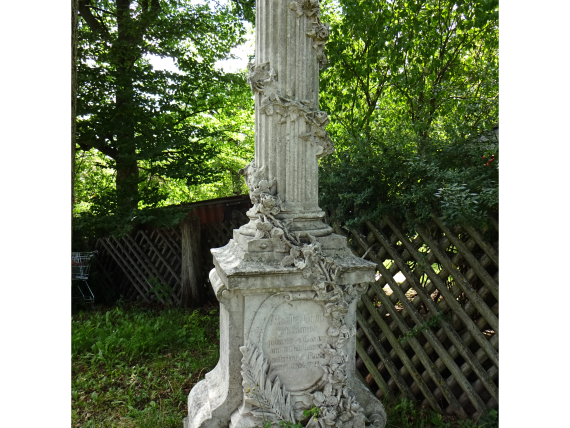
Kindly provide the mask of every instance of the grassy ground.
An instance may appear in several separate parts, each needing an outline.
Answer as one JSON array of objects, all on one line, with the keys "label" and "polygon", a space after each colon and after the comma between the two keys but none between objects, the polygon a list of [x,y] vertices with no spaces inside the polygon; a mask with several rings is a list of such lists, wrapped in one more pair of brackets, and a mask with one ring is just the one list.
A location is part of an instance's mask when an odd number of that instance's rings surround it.
[{"label": "grassy ground", "polygon": [[181,428],[183,418],[187,413],[187,396],[192,386],[214,367],[218,359],[218,322],[217,309],[211,308],[193,312],[176,309],[160,308],[138,305],[132,305],[128,307],[86,312],[74,316],[72,322],[72,427],[172,427]]},{"label": "grassy ground", "polygon": [[[115,307],[81,312],[72,317],[72,427],[97,427],[182,428],[182,420],[187,414],[187,397],[190,390],[218,362],[218,319],[217,308],[211,307],[192,312],[180,309],[137,304],[119,305]],[[463,422],[440,416],[427,409],[423,409],[404,399],[384,403],[388,416],[387,428],[410,428],[433,427],[456,428],[497,427],[496,415],[492,414],[475,423],[471,421]]]},{"label": "grassy ground", "polygon": [[425,427],[432,428],[498,428],[498,413],[493,410],[487,415],[477,421],[468,420],[461,421],[454,417],[444,416],[437,414],[433,410],[419,407],[411,401],[404,398],[405,399],[392,399],[383,403],[387,414],[387,421],[386,428],[421,428]]}]

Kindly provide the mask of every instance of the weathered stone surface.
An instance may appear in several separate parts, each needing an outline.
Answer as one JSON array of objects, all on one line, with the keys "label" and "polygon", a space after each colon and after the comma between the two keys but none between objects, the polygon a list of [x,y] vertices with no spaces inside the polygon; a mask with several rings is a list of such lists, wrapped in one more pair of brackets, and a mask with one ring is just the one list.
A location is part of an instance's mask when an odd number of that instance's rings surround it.
[{"label": "weathered stone surface", "polygon": [[[296,287],[310,287],[314,280],[306,277],[294,266],[283,267],[282,262],[285,257],[283,253],[269,252],[246,252],[234,239],[224,247],[211,250],[214,257],[214,263],[220,276],[228,289],[239,289],[245,292],[251,289],[264,289],[268,291],[282,291]],[[334,260],[341,270],[337,282],[342,285],[369,282],[374,280],[374,264],[354,256],[345,245],[344,248],[324,248],[323,253]],[[328,243],[335,243],[335,235]],[[321,237],[316,239],[321,241]]]},{"label": "weathered stone surface", "polygon": [[[318,72],[326,63],[324,46],[329,34],[328,25],[321,22],[319,0],[258,0],[256,12],[256,62],[249,65],[248,82],[255,97],[255,160],[241,171],[248,185],[253,206],[248,212],[250,222],[234,232],[233,238],[225,247],[212,249],[215,268],[210,274],[210,282],[220,303],[220,360],[215,369],[193,388],[188,397],[189,416],[184,422],[184,428],[259,428],[268,420],[276,427],[280,421],[301,422],[307,427],[363,428],[365,424],[383,428],[386,418],[382,404],[355,378],[356,302],[375,276],[375,264],[354,256],[347,246],[346,238],[332,233],[332,229],[323,223],[324,213],[318,206],[317,159],[334,151],[333,145],[325,129],[329,121],[327,113],[318,110]],[[315,407],[320,409],[317,419],[304,417],[303,411]]]},{"label": "weathered stone surface", "polygon": [[251,328],[249,337],[250,343],[260,343],[263,354],[268,360],[270,370],[268,374],[271,380],[278,376],[282,384],[288,391],[293,393],[310,389],[319,383],[325,373],[321,366],[327,362],[323,350],[327,342],[327,331],[331,325],[330,319],[324,316],[324,307],[317,302],[313,301],[311,295],[306,296],[312,300],[305,300],[291,301],[291,293],[280,293],[272,296],[264,302],[259,311]]},{"label": "weathered stone surface", "polygon": [[241,354],[239,348],[243,343],[244,300],[240,293],[228,291],[214,269],[209,275],[212,286],[220,303],[220,359],[214,370],[206,374],[205,379],[199,382],[191,391],[188,397],[188,420],[185,424],[188,428],[207,427],[227,427],[232,413],[240,404],[242,400]]}]

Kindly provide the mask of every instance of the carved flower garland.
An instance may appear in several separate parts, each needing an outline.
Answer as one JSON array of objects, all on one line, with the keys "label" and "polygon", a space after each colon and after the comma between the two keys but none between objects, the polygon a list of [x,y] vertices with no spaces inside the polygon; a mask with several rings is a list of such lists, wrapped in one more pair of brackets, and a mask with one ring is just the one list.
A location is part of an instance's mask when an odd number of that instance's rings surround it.
[{"label": "carved flower garland", "polygon": [[[256,238],[270,237],[275,250],[288,253],[280,263],[285,267],[293,265],[300,270],[305,278],[314,278],[312,287],[316,294],[315,299],[324,302],[324,315],[331,318],[331,325],[327,331],[329,339],[323,351],[328,358],[327,364],[323,365],[325,385],[319,390],[308,393],[314,406],[320,409],[318,417],[310,419],[307,427],[316,427],[363,428],[365,419],[362,407],[358,404],[347,386],[347,376],[346,371],[348,359],[346,347],[348,342],[356,333],[355,327],[349,329],[346,323],[346,317],[350,303],[363,291],[363,285],[347,285],[343,287],[337,284],[337,276],[340,270],[332,258],[325,256],[322,251],[322,245],[315,237],[306,232],[290,232],[287,226],[275,217],[281,210],[281,201],[278,196],[273,195],[271,190],[275,183],[276,179],[268,180],[265,176],[265,167],[257,168],[253,160],[250,165],[239,171],[243,175],[250,190],[251,200],[254,206],[253,213],[258,215],[255,221],[256,231]],[[242,374],[251,382],[251,374]],[[243,370],[249,369],[250,365],[243,365]],[[263,372],[267,371],[265,366]]]},{"label": "carved flower garland", "polygon": [[320,5],[319,0],[301,0],[299,1],[294,1],[289,4],[289,8],[297,13],[297,17],[301,17],[304,13],[307,17],[318,16],[320,15]]},{"label": "carved flower garland", "polygon": [[319,65],[319,69],[321,69],[326,65],[328,61],[324,52],[325,44],[329,37],[330,33],[330,28],[328,24],[320,22],[320,5],[318,0],[302,0],[289,3],[289,8],[296,12],[298,18],[304,14],[311,19],[313,28],[306,33],[308,37],[314,40],[313,49],[315,49],[317,53],[317,58]]},{"label": "carved flower garland", "polygon": [[248,63],[248,67],[249,71],[247,81],[253,94],[257,92],[264,94],[267,96],[274,96],[277,92],[277,74],[275,70],[270,67],[270,62],[267,62],[257,65],[253,63]]}]

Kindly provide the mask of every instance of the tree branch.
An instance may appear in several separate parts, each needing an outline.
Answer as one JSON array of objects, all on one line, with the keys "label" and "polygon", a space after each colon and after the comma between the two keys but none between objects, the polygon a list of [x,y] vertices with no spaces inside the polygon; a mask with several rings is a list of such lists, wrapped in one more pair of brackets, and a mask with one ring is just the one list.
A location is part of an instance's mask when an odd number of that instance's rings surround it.
[{"label": "tree branch", "polygon": [[78,9],[81,16],[92,31],[100,33],[108,38],[109,34],[107,30],[103,25],[92,13],[90,9],[93,7],[90,3],[90,0],[80,0]]},{"label": "tree branch", "polygon": [[98,150],[102,153],[114,159],[116,159],[119,153],[117,149],[107,146],[102,142],[98,139],[93,140],[89,140],[77,141],[78,146],[79,145],[80,149],[84,151],[89,151],[92,147]]},{"label": "tree branch", "polygon": [[116,14],[113,13],[108,11],[94,6],[89,5],[85,6],[91,9],[97,10],[99,11],[116,17]]}]

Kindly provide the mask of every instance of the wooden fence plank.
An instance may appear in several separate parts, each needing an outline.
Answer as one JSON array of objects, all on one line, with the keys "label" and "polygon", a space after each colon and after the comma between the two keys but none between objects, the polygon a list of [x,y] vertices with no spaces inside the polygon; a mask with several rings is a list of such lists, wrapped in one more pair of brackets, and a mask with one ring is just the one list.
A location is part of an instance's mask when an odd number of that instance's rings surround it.
[{"label": "wooden fence plank", "polygon": [[147,296],[145,290],[140,288],[139,282],[135,273],[131,269],[129,265],[122,260],[115,251],[110,242],[106,241],[106,239],[101,239],[101,243],[112,256],[128,278],[131,283],[147,303],[151,301]]},{"label": "wooden fence plank", "polygon": [[[154,276],[160,281],[165,284],[170,286],[169,282],[162,276],[155,266],[150,260],[143,250],[138,246],[131,236],[127,235],[123,238],[125,243],[129,248],[134,256],[137,257],[142,266],[146,269],[149,275]],[[169,303],[174,304],[178,304],[179,300],[175,294],[171,293],[169,300]],[[167,303],[162,299],[160,299],[162,303]]]},{"label": "wooden fence plank", "polygon": [[357,354],[361,357],[366,367],[378,385],[383,391],[387,395],[391,395],[390,390],[387,384],[370,358],[360,343],[357,340],[356,345],[356,350]]},{"label": "wooden fence plank", "polygon": [[499,267],[499,258],[498,254],[491,244],[485,241],[479,232],[472,227],[467,225],[463,227],[469,234],[477,243],[481,249],[485,252],[495,265],[497,267]]},{"label": "wooden fence plank", "polygon": [[[457,301],[452,296],[445,286],[438,290],[446,300],[455,314],[459,317],[475,339],[483,349],[485,349],[489,357],[493,362],[494,364],[498,366],[498,354],[492,347],[487,340],[477,328],[473,321],[465,313]],[[430,250],[435,252],[436,254],[440,251],[435,243],[429,238],[428,231],[422,228],[418,228],[419,233],[426,242],[430,242]],[[440,254],[441,260],[448,260],[447,256]],[[450,267],[452,271],[458,272],[457,270]]]},{"label": "wooden fence plank", "polygon": [[[396,366],[376,337],[367,323],[363,318],[360,312],[357,309],[356,314],[357,320],[360,326],[370,341],[372,345],[384,364],[400,390],[403,392],[406,397],[413,400],[414,396]],[[389,394],[387,390],[385,394]]]},{"label": "wooden fence plank", "polygon": [[[433,362],[425,352],[421,345],[415,337],[410,337],[408,341],[414,351],[419,358],[423,366],[428,373],[435,384],[441,391],[444,397],[452,407],[456,415],[464,420],[467,416],[464,409],[460,406],[457,397],[449,388],[439,371],[436,370]],[[404,336],[410,330],[399,314],[388,301],[382,292],[378,296],[382,303],[388,306],[391,317],[398,321],[399,327]]]},{"label": "wooden fence plank", "polygon": [[181,278],[180,277],[177,273],[171,266],[169,262],[165,259],[163,255],[147,234],[143,231],[141,231],[141,235],[147,242],[157,256],[162,262],[163,264],[170,272],[176,280],[177,282],[181,282]]},{"label": "wooden fence plank", "polygon": [[[485,387],[492,397],[493,396],[498,402],[498,389],[493,381],[491,379],[490,383],[486,383]],[[475,354],[477,361],[481,364],[488,358],[483,349],[479,349]],[[466,348],[473,342],[473,339],[469,332],[465,332],[461,337],[461,338]],[[473,372],[471,365],[466,362],[459,368],[466,377]],[[458,349],[454,344],[447,350],[450,356],[455,359],[460,354]],[[437,358],[434,363],[437,369],[440,371],[444,370],[445,365],[441,358]],[[477,322],[477,326],[481,328],[485,325],[486,321],[481,317]],[[430,343],[425,343],[424,348],[428,354],[432,352]],[[418,358],[415,354],[412,358],[412,363],[416,366],[419,362]],[[488,341],[493,347],[497,341],[495,336]],[[443,332],[443,328],[435,334],[439,337]],[[451,388],[458,383],[455,380],[455,383],[448,383]],[[480,376],[488,381],[489,379],[485,371],[485,376]],[[416,392],[412,386],[412,392]],[[437,398],[437,392],[434,394]]]},{"label": "wooden fence plank", "polygon": [[[457,276],[459,280],[457,283],[467,297],[495,330],[498,331],[498,320],[480,296],[475,291],[467,280],[459,272]],[[437,244],[430,239],[429,244],[430,248],[441,261],[447,271],[451,273],[457,270],[452,267],[451,260],[438,248]],[[442,295],[447,288],[442,282],[431,266],[426,263],[424,269],[427,275]],[[405,236],[393,222],[387,220],[390,226],[399,237],[407,248],[413,255],[419,263],[422,257],[419,252],[411,247]],[[397,264],[405,271],[407,267],[392,247],[386,241],[383,235],[371,225],[378,239],[380,239],[390,254],[397,260]],[[424,288],[416,284],[418,295]],[[454,300],[450,295],[445,300]],[[454,305],[455,309],[459,310],[460,306]],[[429,298],[429,301],[424,303],[434,302]],[[415,280],[414,275],[410,279]],[[425,237],[429,239],[429,234]]]},{"label": "wooden fence plank", "polygon": [[[357,244],[361,256],[366,252],[366,256],[377,264],[382,277],[376,283],[388,283],[393,292],[387,300],[393,304],[399,300],[404,308],[399,314],[402,321],[410,316],[417,325],[427,318],[419,313],[420,305],[424,305],[428,316],[448,307],[453,311],[452,321],[444,322],[442,328],[435,332],[432,342],[440,344],[440,350],[434,348],[429,340],[423,347],[427,354],[435,352],[439,354],[443,348],[449,356],[448,362],[456,360],[460,355],[463,359],[460,366],[454,363],[455,371],[447,380],[453,379],[453,388],[460,387],[463,391],[458,400],[462,409],[468,404],[474,404],[476,415],[487,409],[488,402],[498,406],[498,390],[488,369],[483,369],[481,361],[488,359],[498,364],[498,357],[494,344],[497,340],[497,335],[493,336],[493,344],[484,337],[481,331],[487,324],[497,332],[498,322],[496,311],[497,304],[491,309],[483,299],[492,294],[484,282],[476,292],[470,282],[479,277],[466,260],[461,251],[454,252],[452,259],[439,249],[439,244],[433,240],[429,242],[420,234],[414,238],[424,242],[429,249],[423,255],[428,264],[430,275],[417,268],[421,260],[417,245],[411,250],[409,246],[410,239],[403,233],[390,236],[390,244],[395,239],[400,241],[397,251],[392,243],[392,253],[380,251],[388,247],[387,238],[379,239],[375,236],[376,240],[383,245],[379,252],[376,248],[370,249],[374,244],[371,239],[375,226],[369,222],[362,236],[355,230],[351,230],[353,246]],[[448,258],[449,264],[462,265],[467,262],[467,272],[463,274],[464,281],[461,285],[457,280],[458,275],[454,278],[435,254],[438,250]],[[367,311],[360,314],[364,324],[375,320],[373,304],[366,305],[364,295],[362,301],[358,305],[359,309]],[[494,249],[490,246],[491,250],[485,252],[478,260],[473,257],[482,269],[486,269],[493,262],[488,253],[493,254]],[[475,234],[472,230],[467,241],[460,244],[470,252],[477,244],[481,248],[480,242],[475,239]],[[466,321],[476,314],[478,316],[476,324],[470,326],[459,335],[455,328],[462,328]],[[385,277],[390,278],[397,272],[402,272],[406,278],[403,283],[397,284],[389,280],[383,281]],[[439,242],[447,248],[454,243],[447,237],[453,233],[448,228],[448,233],[443,235]],[[402,289],[411,287],[418,294],[410,300],[402,294]],[[435,365],[439,371],[447,367],[440,355],[436,355]],[[391,321],[384,323],[393,332],[398,328],[395,324],[396,317],[390,314]],[[439,291],[440,300],[436,303],[429,294],[438,289],[446,289],[443,293]],[[477,354],[470,351],[469,346],[473,343],[474,337],[478,338],[477,343],[480,347]],[[392,358],[398,355],[397,347],[387,347],[388,357]],[[365,337],[372,345],[372,339],[362,331],[362,326],[360,322],[360,341]],[[423,364],[416,353],[411,360],[413,366]],[[464,294],[467,299],[464,309],[456,299]],[[430,266],[435,262],[440,263],[441,271],[437,274]],[[467,376],[474,372],[479,376],[474,382],[467,381]],[[389,387],[397,386],[392,373],[387,381]],[[376,314],[386,314],[385,303],[382,303]],[[390,266],[389,272],[384,266],[385,259],[394,260]],[[381,331],[377,339],[385,341],[387,337],[385,331]],[[408,373],[406,364],[399,370],[400,376]],[[387,370],[387,366],[382,362],[376,369]],[[426,379],[432,379],[427,370],[421,376]],[[397,226],[384,222],[384,226],[388,225],[392,231],[395,227],[401,232]],[[412,273],[410,260],[416,261],[416,266]],[[418,282],[422,273],[426,274],[426,281]],[[438,390],[434,397],[443,397],[442,391]],[[376,287],[375,295],[383,292],[380,287]],[[372,288],[365,296],[373,298]],[[374,346],[370,346],[367,355],[371,355]],[[458,382],[457,377],[463,378],[463,386]],[[444,345],[447,336],[451,343]],[[415,382],[416,392],[411,391],[415,395],[419,391]],[[478,395],[484,390],[485,397]],[[456,229],[455,233],[461,233],[461,229]],[[498,279],[498,271],[494,276]],[[431,247],[436,247],[433,252]],[[358,361],[362,361],[361,355]],[[479,358],[483,354],[483,359]],[[378,350],[374,350],[378,354]]]},{"label": "wooden fence plank", "polygon": [[182,243],[182,237],[180,229],[180,225],[176,226],[171,229],[177,243]]},{"label": "wooden fence plank", "polygon": [[[486,389],[493,398],[498,402],[498,390],[493,379],[492,372],[489,372],[490,369],[486,369],[484,379],[478,378],[473,384],[473,388],[480,393],[481,389],[476,388],[476,384],[481,386]],[[474,354],[480,364],[484,363],[488,358],[483,350],[481,348]],[[472,367],[466,362],[460,367],[462,372],[465,376],[469,376],[472,372]],[[448,384],[452,387],[457,384],[457,380],[451,375],[447,380]],[[490,339],[491,344],[498,342],[496,335]],[[497,370],[496,366],[492,366],[495,370]],[[453,352],[450,349],[450,354]],[[486,385],[487,381],[489,385]]]},{"label": "wooden fence plank", "polygon": [[147,293],[151,293],[153,288],[151,283],[149,282],[148,278],[137,263],[125,249],[119,240],[111,236],[111,238],[114,242],[119,251],[116,253],[120,254],[124,254],[129,261],[123,260],[126,265],[128,265],[131,270],[134,274],[134,277],[138,279],[141,288],[145,289]]},{"label": "wooden fence plank", "polygon": [[462,242],[456,237],[453,234],[435,215],[431,217],[438,226],[446,235],[452,243],[456,246],[458,250],[469,264],[475,271],[481,280],[489,289],[498,300],[498,284],[492,279],[487,270],[481,267],[477,259],[467,250]]},{"label": "wooden fence plank", "polygon": [[[423,335],[430,343],[444,363],[458,381],[463,389],[469,396],[473,404],[477,410],[482,411],[486,409],[484,403],[472,388],[470,384],[462,374],[459,368],[438,340],[430,329],[422,330]],[[430,374],[432,378],[440,388],[445,397],[454,408],[458,416],[462,418],[467,417],[459,403],[456,398],[446,384],[442,385],[443,379],[424,350],[415,337],[410,337],[408,341]],[[411,315],[418,326],[421,326],[423,319],[410,304],[402,290],[398,286],[392,277],[388,277],[389,284],[393,292],[397,295],[405,310]],[[388,305],[388,301],[380,293],[379,297],[383,304],[387,304],[390,313],[398,322],[400,329],[404,335],[409,329],[398,312]],[[377,267],[381,273],[387,270],[382,264]],[[407,268],[405,274],[411,274]],[[440,323],[445,324],[444,319]],[[429,366],[432,370],[428,369]]]},{"label": "wooden fence plank", "polygon": [[[384,331],[389,342],[396,351],[400,359],[417,384],[424,396],[428,401],[433,410],[441,413],[441,408],[419,372],[413,364],[402,348],[394,335],[382,318],[377,314],[371,301],[366,295],[362,295],[362,300],[368,308],[378,326]],[[378,292],[384,294],[381,289],[376,291]]]},{"label": "wooden fence plank", "polygon": [[164,232],[159,229],[155,229],[156,234],[162,238],[163,242],[167,245],[171,252],[171,256],[176,258],[180,263],[181,261],[181,255],[180,257],[181,250],[176,248],[172,243],[170,239]]}]

